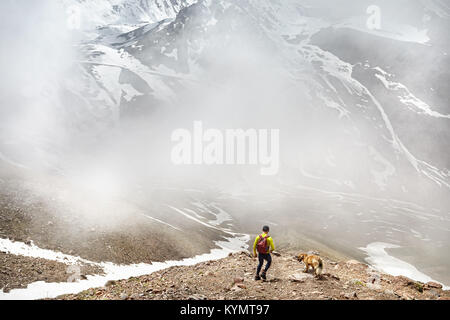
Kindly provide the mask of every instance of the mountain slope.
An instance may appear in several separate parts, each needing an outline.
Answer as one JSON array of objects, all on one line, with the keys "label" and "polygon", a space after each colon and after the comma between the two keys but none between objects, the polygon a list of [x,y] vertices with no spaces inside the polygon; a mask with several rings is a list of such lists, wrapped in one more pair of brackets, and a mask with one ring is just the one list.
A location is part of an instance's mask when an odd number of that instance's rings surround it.
[{"label": "mountain slope", "polygon": [[316,279],[310,274],[303,274],[303,265],[294,259],[292,252],[283,252],[282,257],[274,257],[273,266],[270,270],[267,282],[255,281],[254,276],[255,260],[248,257],[248,253],[236,253],[225,259],[201,263],[190,267],[174,267],[146,276],[108,283],[105,287],[91,289],[76,295],[70,295],[59,297],[60,299],[101,300],[109,299],[124,300],[167,300],[171,299],[184,300],[203,300],[207,299],[218,300],[287,300],[312,300],[407,300],[420,299],[445,300],[450,298],[450,292],[442,290],[438,284],[431,282],[427,284],[416,282],[404,277],[393,277],[376,271],[365,265],[352,260],[336,262],[325,258],[325,272],[321,279]]},{"label": "mountain slope", "polygon": [[[0,87],[0,165],[1,235],[19,240],[29,237],[44,248],[73,251],[94,260],[125,262],[186,257],[213,249],[216,241],[232,238],[238,233],[258,232],[262,222],[272,225],[285,244],[298,240],[300,235],[362,260],[367,256],[361,248],[382,240],[400,246],[392,251],[442,281],[448,281],[448,244],[450,227],[449,86],[449,7],[442,1],[365,1],[223,0],[219,1],[143,0],[61,1],[63,11],[56,10],[52,0],[36,6],[20,0],[0,4],[10,16],[1,21],[6,46],[2,47],[1,69],[7,74]],[[202,166],[174,167],[170,161],[172,132],[177,128],[191,128],[194,120],[202,120],[207,128],[280,128],[280,172],[274,177],[261,178],[254,167]],[[366,28],[367,6],[377,4],[383,11],[381,31]],[[80,29],[66,26],[65,15],[80,12]],[[151,242],[152,233],[157,235],[159,246]],[[194,232],[198,247],[188,241]],[[152,252],[146,252],[143,244],[149,244]]]}]

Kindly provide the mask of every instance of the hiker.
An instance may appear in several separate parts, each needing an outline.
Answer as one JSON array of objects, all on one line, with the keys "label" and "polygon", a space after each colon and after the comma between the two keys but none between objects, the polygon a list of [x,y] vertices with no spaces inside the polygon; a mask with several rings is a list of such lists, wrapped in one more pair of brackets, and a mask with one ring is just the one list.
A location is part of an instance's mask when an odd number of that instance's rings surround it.
[{"label": "hiker", "polygon": [[[257,236],[254,243],[253,248],[254,257],[257,258],[257,250],[258,252],[259,263],[258,265],[255,280],[260,280],[261,278],[266,281],[266,274],[271,265],[272,259],[270,253],[274,251],[274,246],[273,239],[268,235],[269,231],[269,226],[264,226],[262,230],[263,232],[262,234]],[[265,259],[267,262],[263,272],[260,277],[260,272],[264,263]]]}]

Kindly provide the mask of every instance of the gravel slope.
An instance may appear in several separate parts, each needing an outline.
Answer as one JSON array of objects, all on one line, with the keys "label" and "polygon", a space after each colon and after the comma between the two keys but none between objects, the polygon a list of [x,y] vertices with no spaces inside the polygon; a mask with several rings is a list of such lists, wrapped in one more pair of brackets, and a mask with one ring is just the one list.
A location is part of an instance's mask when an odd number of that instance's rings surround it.
[{"label": "gravel slope", "polygon": [[174,267],[145,276],[109,283],[104,287],[91,289],[76,295],[65,295],[59,299],[101,300],[110,299],[162,300],[175,299],[189,300],[216,299],[247,299],[251,300],[282,299],[316,299],[320,300],[337,299],[387,299],[391,300],[400,299],[450,299],[450,291],[443,291],[439,284],[431,283],[425,284],[417,282],[401,276],[395,277],[374,271],[366,265],[353,260],[343,261],[333,261],[324,257],[325,270],[321,279],[316,279],[310,274],[302,273],[304,266],[294,259],[295,252],[282,252],[280,257],[275,256],[273,260],[273,266],[270,270],[267,282],[253,280],[256,260],[252,259],[247,252],[239,252],[231,255],[224,259],[202,263],[189,267]]}]

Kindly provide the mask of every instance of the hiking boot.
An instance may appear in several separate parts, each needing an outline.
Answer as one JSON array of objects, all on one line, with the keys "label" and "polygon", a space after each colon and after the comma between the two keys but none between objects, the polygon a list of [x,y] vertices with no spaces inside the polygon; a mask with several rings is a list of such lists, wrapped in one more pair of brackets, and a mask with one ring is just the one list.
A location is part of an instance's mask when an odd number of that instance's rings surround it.
[{"label": "hiking boot", "polygon": [[260,276],[258,275],[255,276],[255,281],[261,280]]},{"label": "hiking boot", "polygon": [[261,276],[261,277],[264,281],[267,280],[266,275],[266,273],[262,273]]}]

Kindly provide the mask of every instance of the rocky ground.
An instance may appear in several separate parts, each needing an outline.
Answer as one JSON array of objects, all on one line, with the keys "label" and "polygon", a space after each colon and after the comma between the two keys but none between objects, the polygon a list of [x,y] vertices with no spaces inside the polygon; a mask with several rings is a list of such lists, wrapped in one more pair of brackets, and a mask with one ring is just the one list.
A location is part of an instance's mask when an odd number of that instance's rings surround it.
[{"label": "rocky ground", "polygon": [[[0,252],[0,290],[7,292],[16,288],[25,288],[30,283],[38,281],[53,282],[67,282],[74,274],[67,264],[39,258],[32,258],[13,255]],[[79,276],[82,278],[87,275],[96,274],[102,274],[103,270],[95,265],[85,264],[81,264],[78,266],[80,271]]]},{"label": "rocky ground", "polygon": [[254,272],[257,262],[246,252],[235,253],[224,259],[206,262],[188,267],[174,267],[145,276],[132,278],[126,280],[109,282],[104,287],[91,289],[78,294],[62,296],[58,299],[101,300],[109,299],[150,300],[157,300],[180,299],[185,300],[222,299],[266,300],[274,299],[353,300],[357,299],[370,300],[410,300],[414,299],[425,300],[443,300],[450,299],[450,291],[443,291],[442,286],[436,283],[423,284],[401,276],[396,277],[380,273],[375,271],[365,264],[353,260],[339,261],[324,258],[324,274],[319,280],[310,273],[303,273],[304,265],[293,258],[296,252],[285,251],[273,257],[273,265],[269,273],[267,281],[254,281]]}]

